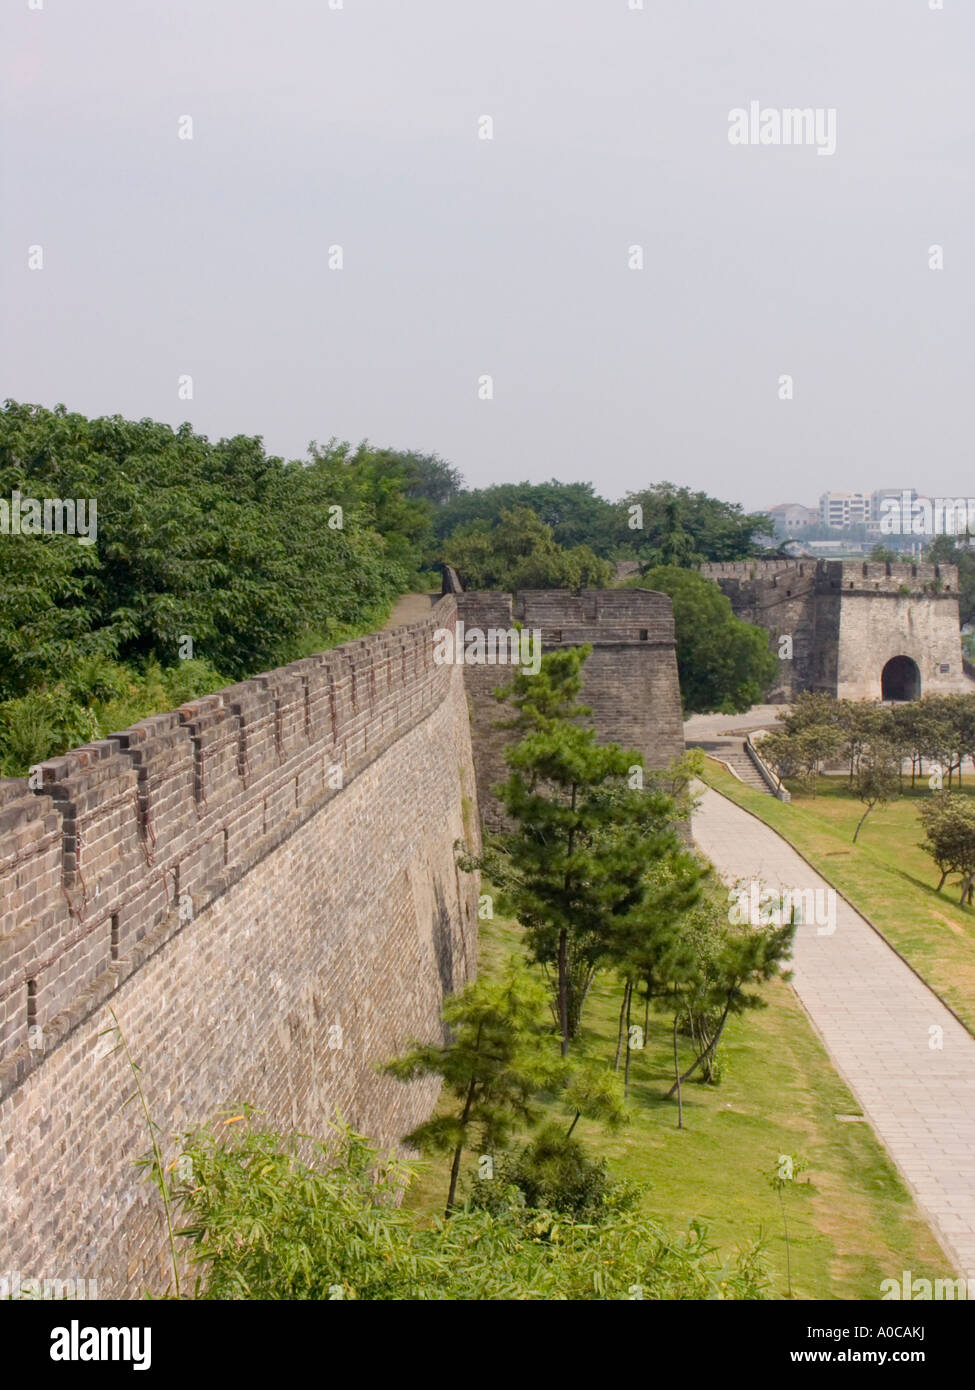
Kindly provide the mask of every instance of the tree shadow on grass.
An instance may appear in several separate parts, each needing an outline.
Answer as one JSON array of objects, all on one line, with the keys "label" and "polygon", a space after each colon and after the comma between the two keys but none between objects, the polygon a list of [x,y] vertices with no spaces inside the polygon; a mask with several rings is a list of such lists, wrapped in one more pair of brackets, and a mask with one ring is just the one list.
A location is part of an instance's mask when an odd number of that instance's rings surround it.
[{"label": "tree shadow on grass", "polygon": [[[969,904],[961,904],[956,897],[947,896],[944,889],[939,891],[936,886],[919,878],[905,870],[890,867],[889,871],[896,877],[912,885],[923,892],[927,896],[946,906],[952,906],[968,917],[975,917],[975,908]],[[960,883],[950,886],[960,890]]]}]

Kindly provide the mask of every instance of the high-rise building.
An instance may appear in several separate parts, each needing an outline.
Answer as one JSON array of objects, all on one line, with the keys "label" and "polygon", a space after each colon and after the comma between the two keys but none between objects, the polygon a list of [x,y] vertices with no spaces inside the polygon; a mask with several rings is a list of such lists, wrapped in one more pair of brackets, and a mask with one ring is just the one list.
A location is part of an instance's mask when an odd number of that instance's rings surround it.
[{"label": "high-rise building", "polygon": [[871,517],[871,498],[863,492],[837,491],[827,491],[821,494],[819,501],[819,519],[822,525],[838,528],[843,528],[853,525],[866,523]]}]

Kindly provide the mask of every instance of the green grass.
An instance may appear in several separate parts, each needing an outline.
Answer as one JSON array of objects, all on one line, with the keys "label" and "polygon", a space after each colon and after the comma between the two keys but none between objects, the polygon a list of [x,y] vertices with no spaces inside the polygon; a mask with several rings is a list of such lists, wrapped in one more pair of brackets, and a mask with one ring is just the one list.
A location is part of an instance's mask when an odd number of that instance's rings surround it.
[{"label": "green grass", "polygon": [[[594,1154],[607,1158],[612,1176],[646,1183],[645,1208],[673,1231],[697,1216],[708,1223],[712,1239],[726,1255],[764,1233],[777,1298],[786,1291],[786,1252],[778,1199],[766,1179],[781,1154],[802,1155],[810,1165],[805,1177],[784,1193],[792,1247],[793,1297],[808,1299],[878,1299],[882,1278],[899,1277],[905,1268],[929,1278],[948,1277],[952,1269],[868,1124],[837,1121],[836,1116],[860,1113],[848,1090],[832,1068],[789,986],[779,980],[767,989],[768,1008],[729,1024],[721,1050],[722,1079],[719,1085],[684,1084],[685,1129],[677,1130],[677,1103],[662,1099],[672,1080],[672,1046],[669,1022],[652,1014],[646,1048],[632,1057],[630,1124],[615,1135],[582,1120],[574,1131]],[[612,1065],[620,1000],[620,986],[608,971],[598,978],[586,1010],[581,1050]],[[514,923],[498,919],[482,924],[480,969],[492,973],[522,948],[522,930]],[[431,1159],[407,1196],[407,1205],[430,1216],[441,1211],[447,1187],[447,1161]],[[643,1023],[642,1009],[634,1011],[630,1022]],[[466,1155],[465,1170],[470,1175],[475,1157]]]},{"label": "green grass", "polygon": [[970,1031],[975,1031],[975,911],[958,903],[958,889],[950,882],[940,894],[935,890],[940,874],[930,857],[919,847],[923,832],[918,819],[918,807],[932,794],[923,782],[886,807],[877,807],[868,817],[854,846],[853,832],[865,809],[839,777],[820,777],[815,797],[788,783],[793,800],[786,804],[744,785],[713,760],[708,761],[705,779],[714,788],[759,817],[793,845],[882,932],[885,937],[963,1021]]}]

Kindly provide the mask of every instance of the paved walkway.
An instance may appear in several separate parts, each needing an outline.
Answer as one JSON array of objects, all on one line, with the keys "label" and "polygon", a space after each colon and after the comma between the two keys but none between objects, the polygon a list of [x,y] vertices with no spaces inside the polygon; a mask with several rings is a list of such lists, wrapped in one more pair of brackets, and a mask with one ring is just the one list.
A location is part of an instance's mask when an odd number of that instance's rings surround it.
[{"label": "paved walkway", "polygon": [[[811,923],[798,926],[794,959],[794,989],[825,1043],[833,1061],[900,1170],[960,1274],[975,1280],[975,1039],[858,913],[837,896],[834,934]],[[695,840],[727,881],[758,880],[765,888],[826,890],[828,886],[780,836],[713,790],[706,789],[693,823]],[[900,1278],[901,1271],[890,1270],[883,1277]]]}]

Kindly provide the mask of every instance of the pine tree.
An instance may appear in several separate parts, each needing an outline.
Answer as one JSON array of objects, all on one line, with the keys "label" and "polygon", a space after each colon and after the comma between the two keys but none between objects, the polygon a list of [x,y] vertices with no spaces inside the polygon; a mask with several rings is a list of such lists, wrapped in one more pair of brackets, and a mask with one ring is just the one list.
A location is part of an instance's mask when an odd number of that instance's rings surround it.
[{"label": "pine tree", "polygon": [[506,1146],[516,1125],[532,1125],[539,1116],[534,1101],[539,1092],[554,1088],[564,1081],[564,1066],[554,1052],[551,1035],[540,1018],[545,1002],[545,989],[513,961],[500,982],[481,977],[445,1002],[442,1013],[451,1037],[445,1044],[415,1044],[407,1054],[386,1064],[382,1070],[402,1081],[440,1075],[448,1092],[460,1103],[457,1110],[436,1114],[404,1138],[420,1151],[453,1152],[446,1215],[454,1210],[462,1154],[466,1148],[493,1155]]},{"label": "pine tree", "polygon": [[649,779],[644,788],[642,757],[635,751],[597,743],[596,731],[583,721],[592,711],[576,702],[582,687],[581,669],[592,648],[587,645],[546,654],[536,675],[517,672],[509,688],[495,693],[509,702],[516,712],[506,726],[522,734],[521,740],[505,752],[511,775],[497,791],[512,827],[489,839],[481,859],[462,862],[485,871],[499,887],[502,906],[526,928],[531,955],[554,975],[554,1008],[564,1056],[579,1027],[582,1008],[596,970],[607,951],[616,925],[646,901],[648,865],[678,847],[674,800]]}]

